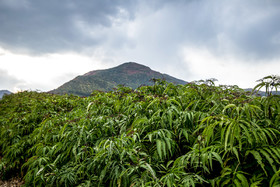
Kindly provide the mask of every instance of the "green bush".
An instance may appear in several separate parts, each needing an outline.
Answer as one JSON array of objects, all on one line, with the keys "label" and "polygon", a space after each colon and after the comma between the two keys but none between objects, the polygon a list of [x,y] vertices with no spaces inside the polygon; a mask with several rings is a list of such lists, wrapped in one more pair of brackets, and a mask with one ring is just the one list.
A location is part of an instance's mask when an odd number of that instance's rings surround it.
[{"label": "green bush", "polygon": [[32,92],[22,92],[4,97],[0,102],[0,177],[5,181],[14,175],[22,177],[26,186],[166,186],[194,186],[198,185],[209,186],[272,186],[279,185],[280,153],[279,140],[280,100],[278,96],[258,97],[250,94],[235,86],[215,86],[213,81],[176,85],[155,79],[155,86],[144,86],[134,90],[121,86],[112,92],[93,92],[90,97],[83,98],[65,95],[63,96]]}]

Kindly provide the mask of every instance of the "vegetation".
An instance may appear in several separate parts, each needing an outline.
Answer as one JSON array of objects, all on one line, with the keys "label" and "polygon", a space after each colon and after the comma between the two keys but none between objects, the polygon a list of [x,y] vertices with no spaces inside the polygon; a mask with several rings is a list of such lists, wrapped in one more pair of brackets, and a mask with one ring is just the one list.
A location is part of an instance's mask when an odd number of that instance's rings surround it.
[{"label": "vegetation", "polygon": [[[278,94],[277,93],[278,86],[279,88],[280,86],[280,77],[276,75],[270,75],[268,76],[267,76],[257,81],[257,82],[261,82],[257,85],[256,85],[254,89],[253,90],[253,91],[257,90],[258,92],[261,88],[265,87],[266,92],[267,96],[270,96],[274,94]],[[273,93],[273,89],[277,90]]]},{"label": "vegetation", "polygon": [[235,86],[215,86],[213,80],[181,85],[176,85],[155,79],[155,84],[151,86],[144,86],[134,90],[127,87],[120,86],[115,91],[109,92],[94,91],[90,97],[63,96],[32,92],[24,92],[4,96],[0,103],[0,175],[3,180],[10,178],[15,174],[22,177],[26,186],[179,186],[275,186],[280,185],[280,129],[279,125],[280,117],[280,96],[276,95],[265,97],[259,97],[250,94]]}]

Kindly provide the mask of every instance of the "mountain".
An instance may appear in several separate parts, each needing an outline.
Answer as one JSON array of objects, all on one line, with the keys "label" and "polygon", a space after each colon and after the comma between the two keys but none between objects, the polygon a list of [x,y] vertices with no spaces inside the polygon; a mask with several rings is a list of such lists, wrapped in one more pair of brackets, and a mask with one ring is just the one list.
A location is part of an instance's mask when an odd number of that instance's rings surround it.
[{"label": "mountain", "polygon": [[[263,96],[267,96],[267,93],[264,91],[258,91],[256,95]],[[278,91],[279,92],[273,91],[272,90],[272,95],[280,95],[280,92]],[[243,90],[246,91],[252,92],[253,89],[251,88],[247,88]],[[256,94],[256,91],[255,92]]]},{"label": "mountain", "polygon": [[153,78],[166,80],[167,82],[171,82],[177,84],[184,84],[188,83],[184,81],[165,74],[160,73],[156,71],[152,70],[148,67],[134,62],[127,62],[116,67],[108,69],[91,71],[83,75],[79,76],[68,82],[56,89],[49,92],[56,94],[72,94],[82,96],[88,96],[95,90],[105,91],[109,91],[118,86],[118,85],[122,85],[130,87],[135,89],[142,85],[150,85],[154,84],[150,80]]},{"label": "mountain", "polygon": [[2,98],[5,94],[9,94],[13,93],[7,90],[0,90],[0,99],[2,99]]}]

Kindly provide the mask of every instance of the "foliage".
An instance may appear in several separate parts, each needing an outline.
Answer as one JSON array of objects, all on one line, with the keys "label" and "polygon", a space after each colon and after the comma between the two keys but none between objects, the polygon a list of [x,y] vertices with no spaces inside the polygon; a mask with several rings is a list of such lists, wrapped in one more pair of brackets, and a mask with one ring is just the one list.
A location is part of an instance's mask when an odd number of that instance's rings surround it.
[{"label": "foliage", "polygon": [[261,83],[257,84],[253,90],[253,91],[257,90],[258,92],[261,88],[265,87],[266,93],[269,96],[271,96],[273,92],[273,89],[277,90],[276,91],[276,95],[278,90],[278,87],[280,87],[280,77],[276,75],[271,75],[267,76],[259,80],[256,81]]},{"label": "foliage", "polygon": [[155,79],[155,84],[151,86],[142,86],[135,90],[120,85],[115,91],[108,92],[94,91],[90,97],[62,96],[44,93],[24,92],[5,96],[0,102],[0,176],[3,180],[8,180],[14,174],[23,178],[26,186],[198,186],[275,186],[280,184],[279,174],[280,170],[280,130],[279,126],[280,116],[280,96],[258,97],[250,94],[235,86],[215,86],[213,80],[183,85],[176,85]]}]

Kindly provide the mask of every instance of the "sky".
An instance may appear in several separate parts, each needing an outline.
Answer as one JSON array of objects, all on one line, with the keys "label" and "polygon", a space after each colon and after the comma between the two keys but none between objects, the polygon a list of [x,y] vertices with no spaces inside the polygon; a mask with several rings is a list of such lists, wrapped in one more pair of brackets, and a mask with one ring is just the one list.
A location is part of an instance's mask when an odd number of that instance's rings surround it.
[{"label": "sky", "polygon": [[154,70],[188,81],[214,78],[218,79],[217,84],[237,85],[242,88],[253,87],[257,84],[256,80],[268,75],[279,75],[280,65],[280,0],[274,0],[171,0],[78,0],[0,0],[0,90],[5,89],[15,92],[23,90],[48,91],[56,88],[79,75],[82,75],[92,70],[105,69],[117,66],[125,62],[136,62],[148,66]]}]

